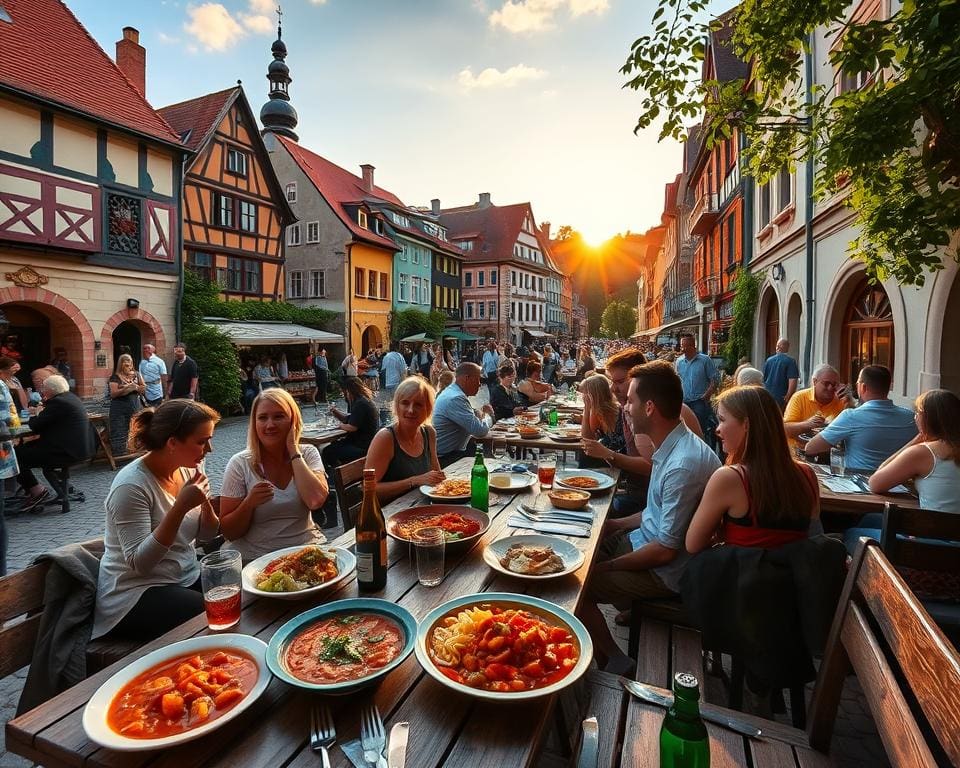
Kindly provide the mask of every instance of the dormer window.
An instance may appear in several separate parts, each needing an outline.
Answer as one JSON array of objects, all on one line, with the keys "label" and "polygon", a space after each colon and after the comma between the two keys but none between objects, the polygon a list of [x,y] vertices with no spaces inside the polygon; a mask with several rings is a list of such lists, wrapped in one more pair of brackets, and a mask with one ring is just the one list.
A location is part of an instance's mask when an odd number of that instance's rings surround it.
[{"label": "dormer window", "polygon": [[227,151],[227,170],[229,173],[243,177],[247,176],[247,154],[237,149],[229,148]]},{"label": "dormer window", "polygon": [[362,210],[358,210],[358,225],[364,229],[368,229],[367,213]]},{"label": "dormer window", "polygon": [[374,218],[374,227],[376,234],[380,235],[384,235],[384,225],[383,221],[379,218]]}]

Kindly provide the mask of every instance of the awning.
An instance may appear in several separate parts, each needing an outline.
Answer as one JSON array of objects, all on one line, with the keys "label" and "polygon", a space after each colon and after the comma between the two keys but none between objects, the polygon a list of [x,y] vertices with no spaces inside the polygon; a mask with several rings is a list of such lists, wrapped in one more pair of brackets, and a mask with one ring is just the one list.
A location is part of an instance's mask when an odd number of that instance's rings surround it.
[{"label": "awning", "polygon": [[537,330],[522,329],[524,334],[525,333],[534,338],[554,338],[554,334],[549,333]]},{"label": "awning", "polygon": [[435,341],[433,337],[423,332],[422,333],[411,335],[400,340],[403,342],[409,342],[413,343],[418,342],[429,342],[431,343]]},{"label": "awning", "polygon": [[654,338],[663,332],[687,325],[700,325],[699,315],[693,315],[685,318],[658,326],[654,328],[644,330],[632,335],[630,340],[638,340],[644,338]]},{"label": "awning", "polygon": [[456,330],[447,330],[440,335],[444,338],[450,338],[465,341],[475,341],[480,339],[480,337],[467,332]]},{"label": "awning", "polygon": [[237,321],[221,318],[204,318],[205,323],[222,331],[229,337],[232,343],[238,346],[273,346],[320,343],[325,344],[344,344],[343,336],[284,321]]}]

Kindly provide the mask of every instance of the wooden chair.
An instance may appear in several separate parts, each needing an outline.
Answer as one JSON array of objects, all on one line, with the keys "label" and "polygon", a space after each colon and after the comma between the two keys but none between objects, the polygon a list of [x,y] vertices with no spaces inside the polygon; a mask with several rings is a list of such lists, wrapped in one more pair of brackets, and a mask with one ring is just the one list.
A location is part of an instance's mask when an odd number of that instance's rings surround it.
[{"label": "wooden chair", "polygon": [[354,527],[357,514],[362,502],[362,475],[365,462],[365,458],[361,458],[339,466],[335,469],[334,481],[344,532]]},{"label": "wooden chair", "polygon": [[[910,571],[900,571],[903,576],[919,593],[919,578],[945,576],[944,582],[953,582],[944,588],[943,593],[931,598],[921,593],[920,598],[924,608],[955,641],[960,633],[960,592],[957,588],[960,576],[960,515],[929,510],[903,508],[890,502],[885,504],[880,544],[882,551],[897,569],[911,569],[917,572],[917,583],[913,582]],[[940,592],[934,587],[931,591]]]}]

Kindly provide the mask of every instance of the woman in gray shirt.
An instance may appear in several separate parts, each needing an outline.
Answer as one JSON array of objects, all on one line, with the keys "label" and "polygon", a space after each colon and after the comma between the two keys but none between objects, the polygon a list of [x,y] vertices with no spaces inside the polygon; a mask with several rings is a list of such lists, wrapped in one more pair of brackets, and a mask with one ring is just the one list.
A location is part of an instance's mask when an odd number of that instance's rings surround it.
[{"label": "woman in gray shirt", "polygon": [[116,476],[106,499],[105,552],[100,565],[93,639],[113,631],[119,636],[148,640],[158,636],[205,610],[199,584],[199,569],[194,541],[214,538],[219,523],[208,498],[210,484],[200,468],[206,454],[211,451],[210,441],[219,416],[212,408],[194,401],[172,400],[136,413],[131,422],[131,441],[134,447],[148,452],[122,469]]}]

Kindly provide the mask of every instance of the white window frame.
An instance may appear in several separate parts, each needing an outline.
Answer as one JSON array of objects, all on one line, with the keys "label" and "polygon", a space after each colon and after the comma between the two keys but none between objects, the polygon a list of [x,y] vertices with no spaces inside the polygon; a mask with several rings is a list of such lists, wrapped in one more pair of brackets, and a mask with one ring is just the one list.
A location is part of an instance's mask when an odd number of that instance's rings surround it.
[{"label": "white window frame", "polygon": [[410,285],[411,283],[410,303],[415,304],[420,304],[420,278],[416,276],[411,276]]},{"label": "white window frame", "polygon": [[474,302],[468,300],[465,304],[466,318],[472,320],[474,316]]},{"label": "white window frame", "polygon": [[320,239],[320,225],[319,221],[310,221],[306,223],[306,243],[319,243]]},{"label": "white window frame", "polygon": [[420,250],[419,246],[415,245],[411,245],[411,262],[414,264],[420,264]]},{"label": "white window frame", "polygon": [[398,301],[407,303],[408,275],[402,271],[399,275],[399,296]]},{"label": "white window frame", "polygon": [[295,299],[300,299],[304,298],[303,285],[303,270],[293,270],[288,273],[289,279],[288,298]]},{"label": "white window frame", "polygon": [[492,319],[497,317],[497,301],[488,301],[488,316]]},{"label": "white window frame", "polygon": [[[232,147],[228,147],[227,152],[227,169],[229,172],[245,178],[248,172],[248,163],[247,154],[241,150]],[[239,167],[234,167],[235,163],[233,162],[236,157],[240,162],[235,164]]]},{"label": "white window frame", "polygon": [[300,223],[296,221],[296,223],[289,225],[287,229],[287,245],[293,247],[302,245],[302,236]]},{"label": "white window frame", "polygon": [[285,194],[287,202],[297,202],[298,195],[297,190],[297,182],[290,182],[285,185]]},{"label": "white window frame", "polygon": [[362,210],[358,210],[358,226],[364,229],[368,229],[368,220],[366,212]]},{"label": "white window frame", "polygon": [[485,287],[485,270],[481,269],[477,271],[477,287]]},{"label": "white window frame", "polygon": [[470,271],[464,271],[463,275],[464,283],[464,287],[469,288],[473,287],[472,282],[473,284],[472,276],[473,278],[473,273]]},{"label": "white window frame", "polygon": [[[326,298],[326,293],[325,289],[326,283],[325,274],[325,270],[310,270],[309,275],[309,296],[312,298]],[[316,285],[319,281],[320,286]]]},{"label": "white window frame", "polygon": [[478,301],[478,319],[485,319],[485,308],[486,306],[484,301]]}]

